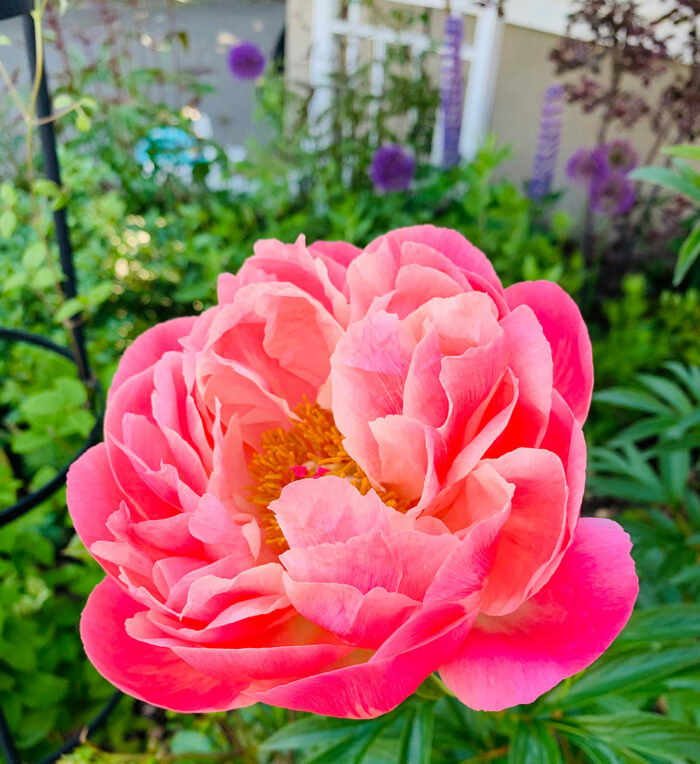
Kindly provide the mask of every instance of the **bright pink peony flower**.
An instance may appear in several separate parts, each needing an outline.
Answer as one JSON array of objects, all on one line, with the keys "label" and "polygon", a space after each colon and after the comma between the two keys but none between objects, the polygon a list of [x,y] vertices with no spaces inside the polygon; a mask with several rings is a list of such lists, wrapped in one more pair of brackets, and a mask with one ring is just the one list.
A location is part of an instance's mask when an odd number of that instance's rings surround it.
[{"label": "bright pink peony flower", "polygon": [[579,310],[557,285],[546,282],[521,283],[504,290],[486,257],[454,231],[427,226],[393,231],[361,251],[347,244],[262,241],[237,275],[221,276],[218,305],[196,318],[177,319],[149,329],[126,351],[111,387],[105,423],[105,442],[83,455],[68,475],[68,501],[78,534],[109,575],[90,596],[80,627],[89,658],[110,681],[135,697],[179,711],[222,710],[260,702],[344,717],[372,717],[396,707],[434,670],[465,704],[491,711],[531,701],[563,679],[583,669],[607,648],[629,617],[638,589],[627,535],[611,520],[579,518],[586,460],[581,425],[588,411],[592,386],[591,346]]}]

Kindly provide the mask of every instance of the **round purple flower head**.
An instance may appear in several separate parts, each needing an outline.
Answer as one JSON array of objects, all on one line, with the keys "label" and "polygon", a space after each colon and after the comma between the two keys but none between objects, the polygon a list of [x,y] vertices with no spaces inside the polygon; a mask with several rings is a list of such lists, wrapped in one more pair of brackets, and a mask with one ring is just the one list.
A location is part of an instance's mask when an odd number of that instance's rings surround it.
[{"label": "round purple flower head", "polygon": [[246,41],[236,45],[230,49],[228,57],[228,64],[231,71],[235,77],[244,80],[255,80],[264,72],[266,64],[266,58],[258,46],[254,43]]},{"label": "round purple flower head", "polygon": [[622,171],[613,171],[603,178],[593,183],[590,190],[590,197],[592,208],[597,212],[611,216],[623,214],[633,206],[635,199],[635,191],[633,182]]},{"label": "round purple flower head", "polygon": [[608,175],[610,171],[606,158],[605,153],[597,149],[588,149],[581,146],[569,159],[566,166],[566,175],[572,180],[590,188],[593,183],[602,181]]},{"label": "round purple flower head", "polygon": [[605,146],[607,163],[612,171],[631,172],[638,164],[639,158],[638,154],[629,141],[622,139],[617,139],[612,141]]},{"label": "round purple flower head", "polygon": [[386,144],[377,149],[373,156],[370,169],[370,177],[376,189],[383,191],[397,191],[406,190],[410,185],[414,177],[416,167],[415,158],[409,150],[398,144]]}]

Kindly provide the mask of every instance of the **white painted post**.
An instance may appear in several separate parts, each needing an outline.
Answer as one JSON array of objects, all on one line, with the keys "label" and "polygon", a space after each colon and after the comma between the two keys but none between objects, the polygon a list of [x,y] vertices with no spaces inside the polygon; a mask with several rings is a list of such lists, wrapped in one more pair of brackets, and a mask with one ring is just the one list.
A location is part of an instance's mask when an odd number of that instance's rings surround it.
[{"label": "white painted post", "polygon": [[312,128],[319,134],[326,132],[329,113],[332,105],[332,89],[330,85],[332,75],[337,67],[337,54],[332,29],[333,23],[336,19],[339,6],[339,0],[313,0],[312,11],[312,43],[310,55],[309,74],[309,82],[314,91],[309,107],[309,117]]},{"label": "white painted post", "polygon": [[470,159],[474,157],[489,129],[493,106],[503,30],[503,24],[496,7],[490,6],[478,12],[473,45],[473,53],[470,64],[460,139],[460,153],[463,158]]}]

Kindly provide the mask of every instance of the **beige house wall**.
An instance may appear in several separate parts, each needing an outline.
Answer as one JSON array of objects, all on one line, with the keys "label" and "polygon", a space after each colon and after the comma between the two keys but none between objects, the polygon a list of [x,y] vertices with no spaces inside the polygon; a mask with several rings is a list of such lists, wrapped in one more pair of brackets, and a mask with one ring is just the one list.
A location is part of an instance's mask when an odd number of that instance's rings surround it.
[{"label": "beige house wall", "polygon": [[[505,23],[491,126],[491,130],[501,142],[512,147],[513,157],[504,164],[502,171],[515,181],[526,180],[530,176],[534,158],[543,95],[548,86],[558,80],[548,56],[559,39],[559,35]],[[287,18],[286,55],[288,80],[290,84],[308,84],[308,59],[311,46],[311,12],[312,0],[287,0]],[[565,185],[564,171],[566,160],[578,147],[594,145],[599,123],[598,115],[584,115],[576,105],[568,105],[564,111],[561,145],[555,185],[561,187]],[[640,121],[632,131],[625,131],[624,136],[630,139],[643,156],[653,143],[654,137],[648,122]],[[583,191],[569,187],[564,202],[565,207],[576,213],[583,206]],[[443,20],[441,12],[433,11],[430,26],[438,40]]]}]

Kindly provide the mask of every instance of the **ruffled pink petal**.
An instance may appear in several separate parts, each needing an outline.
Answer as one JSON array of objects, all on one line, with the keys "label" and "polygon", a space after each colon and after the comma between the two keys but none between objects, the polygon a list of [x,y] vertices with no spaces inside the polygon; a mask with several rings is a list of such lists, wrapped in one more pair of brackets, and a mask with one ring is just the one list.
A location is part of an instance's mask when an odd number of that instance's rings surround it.
[{"label": "ruffled pink petal", "polygon": [[567,487],[564,469],[558,456],[549,451],[520,448],[495,460],[486,461],[501,477],[515,488],[511,501],[510,515],[502,530],[501,540],[495,558],[481,608],[482,612],[492,615],[501,615],[513,611],[532,593],[533,583],[559,550],[566,523]]},{"label": "ruffled pink petal", "polygon": [[402,531],[385,537],[376,529],[364,535],[351,538],[346,543],[324,544],[314,547],[289,549],[280,556],[280,561],[294,581],[322,583],[341,583],[353,586],[364,594],[377,587],[395,592],[399,592],[414,600],[421,601],[441,564],[460,542],[452,534],[430,535],[415,531]]},{"label": "ruffled pink petal", "polygon": [[320,243],[307,248],[304,237],[300,236],[294,244],[285,244],[276,240],[263,240],[256,242],[254,248],[255,254],[244,263],[238,274],[238,278],[244,283],[261,282],[265,278],[272,278],[275,282],[292,284],[318,301],[342,323],[346,323],[348,311],[347,301],[343,293],[346,266],[342,263],[356,250],[350,245],[342,243]]},{"label": "ruffled pink petal", "polygon": [[250,705],[252,700],[241,694],[247,686],[246,681],[236,681],[229,677],[225,682],[210,678],[190,666],[168,649],[149,645],[129,637],[125,630],[125,621],[141,610],[140,605],[122,591],[111,579],[107,578],[93,590],[84,609],[80,626],[82,640],[89,659],[103,676],[124,692],[146,702],[183,713],[220,711]]},{"label": "ruffled pink petal", "polygon": [[498,291],[502,290],[501,284],[492,265],[486,256],[459,233],[451,229],[441,228],[431,225],[421,225],[397,229],[373,241],[365,248],[365,252],[373,252],[386,240],[394,246],[400,246],[405,243],[420,244],[425,245],[442,254],[467,273],[472,272],[480,276]]},{"label": "ruffled pink petal", "polygon": [[512,311],[519,305],[528,305],[534,312],[544,331],[545,336],[551,345],[554,368],[554,387],[562,396],[580,423],[585,420],[590,404],[593,386],[593,371],[591,342],[584,322],[576,303],[557,284],[548,281],[520,282],[507,288],[504,295]]},{"label": "ruffled pink petal", "polygon": [[344,338],[340,340],[331,359],[332,409],[336,425],[345,437],[345,448],[371,478],[380,470],[377,447],[369,427],[369,421],[385,416],[402,413],[404,380],[409,366],[414,343],[397,316],[381,312],[370,316],[350,326]]},{"label": "ruffled pink petal", "polygon": [[407,620],[410,615],[418,609],[419,603],[403,594],[396,592],[390,592],[378,586],[364,594],[351,584],[297,582],[285,575],[285,589],[295,610],[307,619],[354,646],[367,649],[376,649]]},{"label": "ruffled pink petal", "polygon": [[[77,534],[88,549],[97,541],[111,541],[113,536],[106,526],[107,518],[118,509],[123,498],[122,494],[115,482],[110,467],[105,443],[100,443],[87,451],[76,461],[70,467],[67,478],[67,504]],[[101,563],[107,572],[116,577],[119,575],[118,567],[108,562]]]},{"label": "ruffled pink petal", "polygon": [[533,312],[526,306],[520,306],[502,319],[498,324],[504,331],[504,340],[510,370],[518,381],[518,399],[506,429],[488,453],[492,456],[497,456],[519,447],[538,447],[547,427],[551,406],[553,377],[551,349]]},{"label": "ruffled pink petal", "polygon": [[168,351],[181,351],[182,347],[179,340],[187,336],[198,317],[182,317],[163,322],[151,327],[134,340],[124,353],[121,359],[117,370],[112,380],[108,395],[108,403],[124,381],[143,371],[154,364]]},{"label": "ruffled pink petal", "polygon": [[604,519],[584,518],[579,522],[574,540],[557,570],[543,589],[513,613],[502,617],[480,617],[457,656],[439,669],[444,681],[463,703],[477,710],[497,711],[519,704],[531,702],[565,678],[580,671],[591,663],[608,647],[624,626],[630,616],[638,591],[638,583],[631,557],[629,536],[615,523]]},{"label": "ruffled pink petal", "polygon": [[[391,710],[412,693],[435,668],[448,661],[463,642],[476,617],[482,591],[487,578],[502,523],[507,516],[507,508],[502,515],[483,521],[461,542],[440,554],[440,567],[425,596],[425,606],[415,613],[387,639],[368,662],[340,668],[260,692],[250,691],[251,696],[261,701],[296,709],[340,717],[369,718]],[[415,557],[415,566],[424,562]]]},{"label": "ruffled pink petal", "polygon": [[286,540],[290,548],[305,548],[326,543],[332,544],[345,542],[354,537],[365,534],[372,530],[377,530],[388,536],[392,530],[412,528],[412,522],[405,516],[384,504],[372,489],[364,496],[343,478],[327,475],[318,480],[301,480],[290,483],[282,491],[280,498],[270,504]]},{"label": "ruffled pink petal", "polygon": [[416,690],[419,684],[449,656],[453,655],[469,629],[474,615],[466,614],[460,604],[438,604],[431,609],[417,613],[398,631],[397,647],[407,648],[399,652],[390,650],[382,657],[378,652],[367,662],[331,670],[264,690],[249,690],[249,696],[262,702],[298,710],[345,718],[372,718],[390,711]]}]

